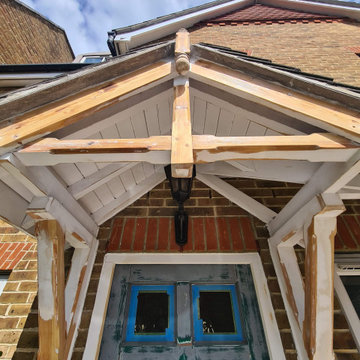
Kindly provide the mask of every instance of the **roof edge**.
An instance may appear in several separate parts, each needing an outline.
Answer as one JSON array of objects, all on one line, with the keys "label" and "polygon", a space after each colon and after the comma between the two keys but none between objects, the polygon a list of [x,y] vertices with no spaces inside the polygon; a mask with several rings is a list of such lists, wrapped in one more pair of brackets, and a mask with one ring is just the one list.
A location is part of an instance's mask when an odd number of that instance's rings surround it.
[{"label": "roof edge", "polygon": [[131,49],[161,38],[176,32],[180,28],[187,28],[205,19],[210,18],[244,7],[255,4],[255,0],[218,0],[193,8],[184,10],[148,21],[123,28],[112,30],[109,34],[109,47],[114,46],[117,54],[122,54]]},{"label": "roof edge", "polygon": [[199,58],[210,61],[223,66],[239,71],[244,71],[249,72],[268,81],[272,81],[292,89],[296,91],[301,92],[315,96],[332,103],[337,103],[348,106],[357,111],[360,111],[360,94],[351,91],[344,88],[340,88],[314,79],[304,77],[300,74],[294,74],[278,69],[272,68],[268,65],[251,62],[229,54],[225,54],[220,51],[198,44],[192,46],[192,53],[194,58]]},{"label": "roof edge", "polygon": [[91,64],[78,70],[67,73],[54,79],[46,80],[38,84],[34,85],[0,96],[0,123],[7,119],[11,119],[22,114],[44,105],[70,96],[76,92],[85,90],[109,81],[115,78],[136,70],[154,62],[168,58],[173,54],[174,48],[174,41],[159,44],[136,52],[115,58],[103,63]]},{"label": "roof edge", "polygon": [[360,5],[353,6],[352,3],[348,4],[340,0],[338,5],[335,1],[315,0],[311,1],[307,0],[229,0],[225,1],[214,1],[204,5],[208,6],[197,7],[160,17],[153,20],[114,30],[109,33],[108,45],[113,54],[125,54],[128,50],[159,39],[174,33],[180,28],[188,28],[201,21],[211,18],[223,15],[232,11],[256,4],[261,4],[294,10],[298,10],[342,17],[346,17],[360,21]]}]

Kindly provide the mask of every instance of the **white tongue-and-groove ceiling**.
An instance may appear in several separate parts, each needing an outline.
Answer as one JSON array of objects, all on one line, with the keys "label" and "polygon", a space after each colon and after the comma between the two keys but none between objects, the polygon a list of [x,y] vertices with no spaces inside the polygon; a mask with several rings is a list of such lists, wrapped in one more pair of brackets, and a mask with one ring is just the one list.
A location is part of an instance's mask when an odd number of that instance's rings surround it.
[{"label": "white tongue-and-groove ceiling", "polygon": [[[89,213],[93,215],[97,221],[101,221],[127,206],[131,197],[134,201],[155,183],[165,178],[162,166],[144,162],[136,163],[98,163],[72,163],[54,165],[53,169],[66,185],[69,191]],[[220,136],[264,136],[303,135],[302,131],[292,128],[273,119],[239,107],[195,88],[190,88],[191,114],[193,134],[200,135],[204,134]],[[173,102],[173,90],[171,88],[108,117],[103,118],[71,133],[64,130],[48,135],[64,139],[86,139],[145,138],[150,136],[167,135],[171,134]],[[275,180],[282,180],[278,173],[277,169],[283,166],[287,181],[305,183],[319,165],[315,163],[284,161],[278,161],[276,168],[269,166],[267,161],[246,161],[220,162],[198,166],[198,171],[207,174],[229,177],[239,176]],[[302,170],[300,175],[294,174],[295,169]],[[104,209],[109,209],[108,215]],[[86,123],[86,119],[81,120]]]}]

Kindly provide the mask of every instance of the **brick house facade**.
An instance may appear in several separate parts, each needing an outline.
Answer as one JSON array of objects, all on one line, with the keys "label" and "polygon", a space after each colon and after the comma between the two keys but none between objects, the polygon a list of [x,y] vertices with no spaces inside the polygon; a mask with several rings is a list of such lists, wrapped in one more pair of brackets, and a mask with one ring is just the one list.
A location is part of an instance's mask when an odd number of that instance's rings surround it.
[{"label": "brick house facade", "polygon": [[[0,298],[0,359],[8,360],[12,358],[32,305],[37,293],[37,243],[35,238],[11,226],[6,222],[0,219],[0,273],[6,274],[8,278]],[[0,66],[6,64],[32,64],[55,63],[68,63],[74,59],[74,55],[64,30],[20,2],[3,0],[0,4],[0,30],[2,34],[0,42]],[[12,86],[4,86],[0,82],[0,94],[13,90]]]},{"label": "brick house facade", "polygon": [[63,63],[70,62],[74,59],[74,55],[66,35],[65,31],[58,26],[18,1],[5,0],[0,3],[0,30],[2,34],[2,38],[0,44],[0,64],[20,64],[53,63]]},{"label": "brick house facade", "polygon": [[[355,87],[360,85],[360,63],[357,54],[360,38],[354,29],[359,27],[358,22],[339,16],[303,12],[300,16],[298,11],[291,11],[259,4],[248,8],[238,10],[199,22],[188,29],[193,44],[203,42],[245,52],[247,56],[258,57],[264,64],[264,58],[278,64],[299,68],[304,72],[328,77],[328,83],[343,83]],[[191,198],[185,205],[189,215],[189,240],[181,253],[237,253],[256,252],[260,254],[266,277],[286,359],[297,359],[298,355],[268,245],[269,234],[264,223],[203,183],[195,180]],[[176,207],[169,190],[169,185],[166,181],[161,183],[101,225],[97,236],[99,246],[90,279],[76,340],[71,359],[83,359],[89,329],[105,255],[111,253],[167,253],[180,252],[174,241],[174,223],[172,218]],[[303,185],[290,182],[284,182],[235,178],[225,180],[230,185],[255,199],[278,214]],[[360,245],[358,237],[360,232],[359,205],[358,200],[344,200],[346,212],[338,218],[338,234],[335,240],[336,253],[360,253]],[[334,324],[334,349],[337,359],[350,360],[360,359],[359,353],[339,303],[335,299]],[[13,359],[35,360],[38,349],[37,303],[35,302],[26,323]],[[85,196],[82,200],[82,206],[95,207],[89,211],[93,216],[101,205],[102,196],[106,196],[106,189],[101,192]],[[70,175],[59,165],[55,171],[63,177],[69,189],[79,180],[74,174]],[[304,277],[305,257],[304,248],[296,245],[295,250],[300,269]],[[165,40],[172,39],[173,35],[159,38]],[[156,105],[158,112],[162,112],[160,105]],[[135,171],[131,176],[137,181]],[[70,266],[70,250],[67,265]]]}]

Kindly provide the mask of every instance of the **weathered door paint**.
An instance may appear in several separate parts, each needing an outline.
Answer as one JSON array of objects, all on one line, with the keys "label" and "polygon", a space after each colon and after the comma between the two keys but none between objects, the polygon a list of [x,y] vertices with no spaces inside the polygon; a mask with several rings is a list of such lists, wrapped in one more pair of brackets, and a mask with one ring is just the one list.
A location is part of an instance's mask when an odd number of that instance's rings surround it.
[{"label": "weathered door paint", "polygon": [[[105,322],[99,360],[212,360],[269,360],[267,348],[254,286],[249,265],[116,265]],[[175,314],[174,325],[175,341],[159,343],[139,342],[126,342],[126,333],[131,287],[139,285],[175,285]],[[237,302],[239,309],[243,341],[215,342],[195,342],[194,337],[192,291],[192,284],[199,285],[234,285],[236,290]]]}]

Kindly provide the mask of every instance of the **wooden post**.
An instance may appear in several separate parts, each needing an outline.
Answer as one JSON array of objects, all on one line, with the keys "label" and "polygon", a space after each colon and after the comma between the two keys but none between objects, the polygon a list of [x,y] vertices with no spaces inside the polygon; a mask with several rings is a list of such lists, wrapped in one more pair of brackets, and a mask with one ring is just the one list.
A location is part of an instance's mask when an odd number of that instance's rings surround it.
[{"label": "wooden post", "polygon": [[190,54],[190,35],[186,29],[182,28],[176,33],[175,54],[175,65],[177,72],[181,75],[187,74],[190,69],[190,64],[189,60]]},{"label": "wooden post", "polygon": [[304,236],[306,244],[305,269],[305,312],[303,330],[303,337],[306,350],[310,360],[334,359],[333,346],[333,324],[334,272],[334,238],[336,234],[336,217],[345,210],[343,205],[325,206],[322,211],[313,216],[310,226],[304,226]]},{"label": "wooden post", "polygon": [[64,288],[65,284],[64,275],[64,235],[60,226],[56,220],[39,220],[36,225],[36,234],[38,241],[38,283],[39,287],[38,294],[39,314],[38,318],[39,324],[39,345],[38,360],[64,360],[65,336],[65,297]]},{"label": "wooden post", "polygon": [[182,84],[174,85],[174,95],[173,112],[172,129],[171,152],[172,176],[179,178],[189,178],[192,176],[194,159],[193,155],[192,136],[190,106],[189,83],[187,80]]}]

